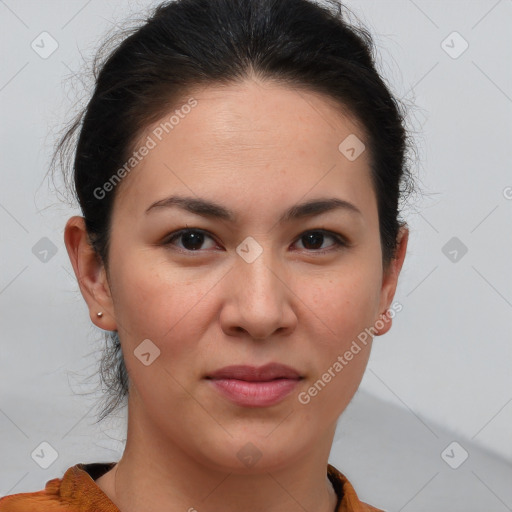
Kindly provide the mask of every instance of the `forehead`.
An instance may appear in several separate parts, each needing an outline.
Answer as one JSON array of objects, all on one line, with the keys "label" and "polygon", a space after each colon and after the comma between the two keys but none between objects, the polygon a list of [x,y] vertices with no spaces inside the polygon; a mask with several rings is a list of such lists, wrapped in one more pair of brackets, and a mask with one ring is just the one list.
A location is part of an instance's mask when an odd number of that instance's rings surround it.
[{"label": "forehead", "polygon": [[211,86],[193,90],[157,121],[148,126],[135,144],[135,149],[149,143],[152,147],[131,172],[119,193],[121,202],[128,202],[140,212],[151,203],[178,189],[185,192],[203,196],[210,194],[235,200],[246,201],[248,195],[255,200],[259,190],[266,190],[267,197],[279,195],[283,201],[297,201],[309,191],[332,192],[334,187],[354,201],[363,200],[371,188],[368,155],[366,151],[352,162],[340,152],[339,146],[346,138],[355,136],[362,142],[366,136],[351,115],[345,114],[338,103],[322,95],[276,83],[248,80],[242,83],[223,86]]},{"label": "forehead", "polygon": [[[361,139],[365,138],[356,121],[342,105],[327,96],[300,88],[269,81],[264,82],[256,79],[248,79],[238,84],[209,86],[192,91],[173,107],[172,111],[146,129],[145,135],[163,130],[162,137],[170,139],[171,132],[176,145],[186,142],[189,147],[199,148],[206,142],[226,151],[245,150],[253,150],[261,155],[267,150],[271,152],[277,148],[294,149],[300,151],[302,147],[315,145],[317,150],[323,145],[337,149],[339,137],[353,133],[358,134]],[[172,116],[185,108],[191,97],[197,102],[196,106],[180,116]],[[164,124],[172,117],[175,125],[170,128]],[[221,156],[220,152],[214,156]]]}]

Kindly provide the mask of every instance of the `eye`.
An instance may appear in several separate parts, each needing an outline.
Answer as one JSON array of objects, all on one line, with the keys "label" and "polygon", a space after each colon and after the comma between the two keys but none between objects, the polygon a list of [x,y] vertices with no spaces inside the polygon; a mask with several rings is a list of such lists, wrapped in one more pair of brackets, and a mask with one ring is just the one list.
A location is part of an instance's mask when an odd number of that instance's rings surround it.
[{"label": "eye", "polygon": [[[215,243],[213,237],[209,235],[206,231],[196,228],[186,228],[173,233],[163,241],[163,245],[175,245],[179,249],[185,252],[199,252],[201,248],[206,249],[214,247]],[[324,253],[344,247],[348,247],[348,243],[344,237],[335,233],[320,229],[321,230],[313,230],[303,233],[297,240],[303,242],[304,249],[316,253]],[[328,247],[334,248],[325,250],[325,246],[322,250],[322,248],[325,238],[330,238],[335,242]],[[213,241],[213,245],[205,248],[203,246],[205,239],[209,239]],[[178,240],[181,240],[181,246],[174,243]]]},{"label": "eye", "polygon": [[[329,252],[349,245],[345,239],[340,235],[324,230],[313,230],[302,234],[298,241],[305,241],[305,246],[313,246],[313,252],[324,253]],[[334,243],[327,247],[334,247],[334,249],[324,250],[319,250],[323,244],[322,242],[326,237],[334,240]]]},{"label": "eye", "polygon": [[190,252],[194,252],[199,250],[204,242],[204,238],[209,238],[212,240],[214,239],[204,231],[199,229],[183,229],[174,233],[164,241],[164,245],[174,245],[175,240],[182,239],[182,247],[177,248]]}]

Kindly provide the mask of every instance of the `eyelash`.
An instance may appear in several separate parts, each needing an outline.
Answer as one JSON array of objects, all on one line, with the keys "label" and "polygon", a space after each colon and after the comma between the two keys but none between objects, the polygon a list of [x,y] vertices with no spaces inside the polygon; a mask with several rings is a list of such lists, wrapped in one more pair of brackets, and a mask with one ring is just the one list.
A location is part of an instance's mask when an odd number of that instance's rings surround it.
[{"label": "eyelash", "polygon": [[[349,246],[350,245],[344,237],[333,232],[323,229],[314,229],[303,232],[297,239],[298,241],[307,234],[317,233],[321,233],[330,237],[334,240],[334,244],[330,245],[331,249],[314,249],[310,250],[304,249],[308,252],[315,254],[327,254],[333,251],[340,250]],[[186,228],[175,232],[168,236],[162,243],[165,246],[172,245],[175,240],[188,233],[201,233],[214,240],[214,237],[204,230],[197,228]],[[189,254],[200,253],[204,251],[200,249],[196,250],[191,250],[175,247],[180,252]]]}]

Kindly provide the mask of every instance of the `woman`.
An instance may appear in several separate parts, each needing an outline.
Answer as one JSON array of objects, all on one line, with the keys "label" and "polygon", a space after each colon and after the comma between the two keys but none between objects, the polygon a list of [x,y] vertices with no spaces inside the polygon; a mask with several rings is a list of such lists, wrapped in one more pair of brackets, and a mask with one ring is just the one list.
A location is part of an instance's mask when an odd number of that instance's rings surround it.
[{"label": "woman", "polygon": [[0,500],[0,511],[55,510],[133,512],[143,510],[229,511],[378,511],[360,500],[345,475],[328,463],[337,421],[360,384],[369,356],[373,337],[389,331],[394,313],[393,299],[406,251],[409,229],[398,217],[401,192],[411,181],[405,158],[407,138],[400,107],[374,68],[372,40],[366,31],[348,25],[335,3],[324,8],[310,0],[180,0],[160,5],[151,17],[116,48],[101,67],[81,124],[75,123],[60,142],[56,156],[79,130],[73,169],[75,189],[83,215],[70,218],[63,233],[67,249],[93,324],[110,333],[118,356],[118,398],[128,397],[127,444],[120,462],[77,464],[46,484],[45,490],[8,496]]}]

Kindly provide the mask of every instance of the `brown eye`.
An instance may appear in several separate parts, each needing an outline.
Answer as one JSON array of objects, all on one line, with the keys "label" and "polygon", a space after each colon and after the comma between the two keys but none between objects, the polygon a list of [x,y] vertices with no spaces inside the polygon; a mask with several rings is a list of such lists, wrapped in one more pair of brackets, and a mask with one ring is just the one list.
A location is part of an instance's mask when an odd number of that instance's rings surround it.
[{"label": "brown eye", "polygon": [[175,245],[174,242],[180,238],[182,246],[178,246],[178,248],[183,250],[192,252],[200,250],[206,238],[213,239],[202,230],[196,229],[184,229],[175,233],[163,243],[166,245]]},{"label": "brown eye", "polygon": [[336,234],[323,230],[316,230],[307,232],[298,239],[303,242],[306,250],[311,250],[317,252],[327,252],[325,246],[322,250],[322,246],[326,238],[334,239],[334,243],[326,247],[334,247],[334,250],[339,249],[337,248],[348,246],[344,239],[340,236]]},{"label": "brown eye", "polygon": [[[170,235],[162,244],[174,246],[179,250],[183,252],[199,252],[210,248],[215,247],[215,241],[206,231],[196,228],[182,229]],[[322,254],[345,247],[349,245],[345,239],[340,235],[324,230],[312,230],[301,235],[298,240],[302,242],[305,251]],[[326,238],[335,241],[329,245],[324,246]],[[212,241],[209,247],[204,247],[206,238]],[[175,243],[179,240],[180,244]]]}]

